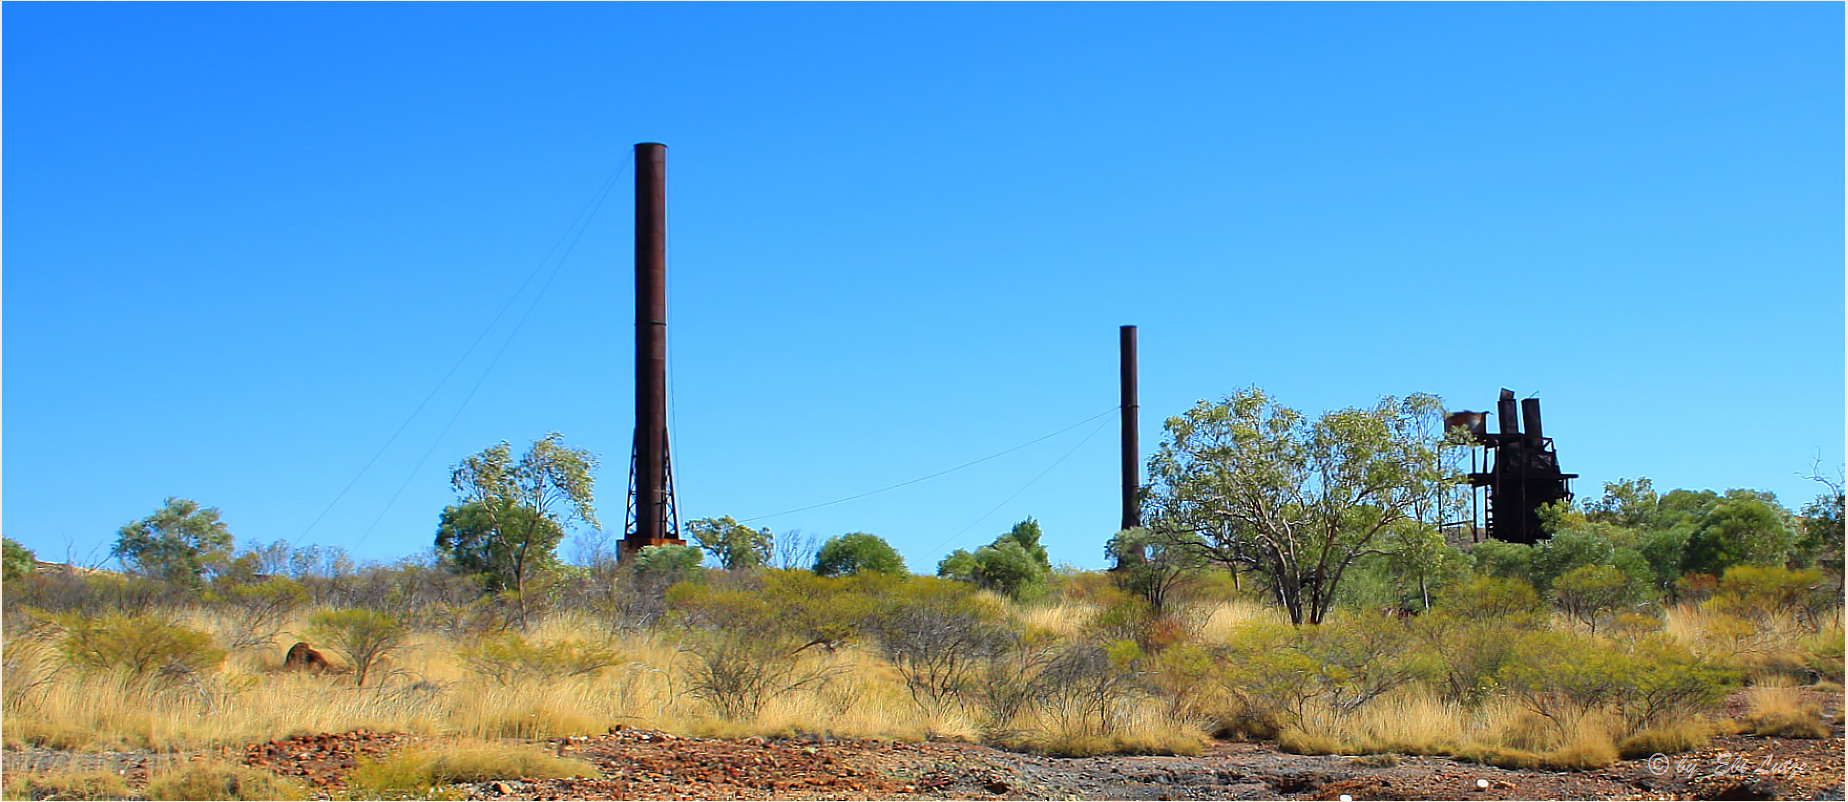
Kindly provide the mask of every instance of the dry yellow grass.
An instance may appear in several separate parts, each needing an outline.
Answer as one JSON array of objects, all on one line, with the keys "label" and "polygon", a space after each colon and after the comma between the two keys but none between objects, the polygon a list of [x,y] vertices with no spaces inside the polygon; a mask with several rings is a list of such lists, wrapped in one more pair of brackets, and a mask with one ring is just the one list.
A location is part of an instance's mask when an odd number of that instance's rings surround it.
[{"label": "dry yellow grass", "polygon": [[[973,737],[976,727],[955,710],[928,717],[911,700],[897,674],[875,655],[858,649],[816,653],[805,658],[812,666],[827,669],[828,681],[774,697],[752,721],[720,722],[704,702],[687,693],[683,654],[654,635],[636,634],[609,639],[598,623],[582,615],[558,615],[537,623],[526,635],[529,643],[546,645],[569,640],[594,641],[616,655],[615,664],[590,673],[561,677],[516,677],[506,684],[472,669],[458,654],[468,642],[425,632],[413,635],[363,689],[354,687],[351,674],[318,675],[280,670],[288,637],[268,648],[231,655],[217,671],[156,692],[117,675],[49,671],[57,656],[46,644],[8,643],[9,685],[15,676],[51,677],[44,686],[8,697],[7,742],[72,747],[114,746],[161,749],[186,749],[263,740],[301,732],[338,732],[356,728],[481,738],[538,738],[600,733],[617,724],[698,734],[750,735],[802,732],[917,739],[929,736]],[[341,657],[331,652],[326,655],[338,667]]]},{"label": "dry yellow grass", "polygon": [[439,788],[456,783],[531,777],[597,776],[599,770],[588,762],[551,756],[530,748],[483,741],[464,741],[435,749],[420,749],[393,756],[383,761],[363,764],[352,773],[350,781],[354,789],[369,798],[428,798]]},{"label": "dry yellow grass", "polygon": [[[1619,758],[1615,719],[1593,710],[1557,722],[1537,715],[1507,700],[1493,701],[1471,708],[1443,701],[1421,689],[1406,688],[1384,696],[1353,714],[1342,715],[1312,703],[1301,724],[1289,726],[1277,736],[1281,749],[1302,754],[1365,754],[1388,753],[1451,755],[1487,764],[1519,768],[1587,769],[1609,765]],[[1675,743],[1667,732],[1656,743]],[[1702,729],[1698,746],[1710,731]]]},{"label": "dry yellow grass", "polygon": [[1822,707],[1813,697],[1779,677],[1764,677],[1760,684],[1747,689],[1748,710],[1744,722],[1755,734],[1797,738],[1825,738],[1829,736],[1829,727],[1825,724]]},{"label": "dry yellow grass", "polygon": [[1666,610],[1664,617],[1664,631],[1685,647],[1696,653],[1737,668],[1788,672],[1801,669],[1805,662],[1805,641],[1816,632],[1787,613],[1771,612],[1749,619],[1725,612],[1684,604]]},{"label": "dry yellow grass", "polygon": [[1254,622],[1288,623],[1287,615],[1281,608],[1249,600],[1238,599],[1224,602],[1191,612],[1191,617],[1196,620],[1196,636],[1201,642],[1211,644],[1225,644],[1239,628]]},{"label": "dry yellow grass", "polygon": [[[1146,690],[1128,691],[1101,720],[1030,710],[998,726],[952,704],[928,713],[912,700],[899,674],[869,647],[805,652],[805,668],[824,670],[827,681],[774,696],[748,721],[722,721],[705,701],[690,693],[689,658],[656,633],[614,633],[588,614],[560,613],[535,620],[521,637],[536,647],[579,641],[614,654],[614,664],[586,673],[564,676],[492,676],[477,670],[462,655],[475,639],[424,632],[414,634],[365,688],[354,688],[352,675],[314,675],[281,671],[282,656],[296,636],[284,634],[268,647],[234,652],[217,670],[155,690],[117,675],[56,671],[58,657],[48,638],[9,638],[6,644],[6,737],[9,744],[28,742],[70,747],[124,746],[161,749],[186,749],[264,740],[307,731],[337,732],[358,728],[482,739],[539,738],[599,733],[616,724],[702,735],[818,733],[875,738],[999,738],[1007,744],[1063,754],[1197,751],[1210,714],[1227,706],[1206,678],[1188,705]],[[1644,733],[1624,733],[1598,711],[1555,724],[1502,699],[1470,707],[1444,701],[1423,684],[1411,683],[1345,716],[1311,705],[1302,721],[1277,734],[1288,749],[1348,753],[1452,754],[1509,765],[1587,767],[1607,764],[1621,750],[1676,751],[1707,737],[1695,722],[1671,722]],[[1814,652],[1815,631],[1774,616],[1742,631],[1738,618],[1684,606],[1667,612],[1666,632],[1714,658],[1758,667],[1774,681],[1754,690],[1753,725],[1784,733],[1817,718],[1792,688],[1775,684],[1782,655]],[[1236,599],[1185,611],[1189,640],[1208,648],[1226,644],[1238,629],[1259,622],[1288,626],[1281,610],[1260,602]],[[1060,637],[1080,638],[1099,609],[1093,604],[1066,602],[1021,610],[1019,626]],[[180,618],[205,632],[223,624],[193,611]],[[302,611],[284,627],[285,633],[302,631],[310,611]],[[1841,627],[1839,611],[1823,625]]]},{"label": "dry yellow grass", "polygon": [[1095,605],[1075,602],[1060,602],[1055,604],[1025,608],[1020,615],[1020,623],[1024,628],[1042,630],[1063,638],[1076,637],[1099,611]]},{"label": "dry yellow grass", "polygon": [[101,769],[81,772],[22,772],[8,775],[1,793],[6,800],[32,800],[47,799],[70,800],[104,800],[125,799],[132,795],[126,783],[116,774]]},{"label": "dry yellow grass", "polygon": [[308,798],[308,789],[299,783],[268,772],[222,761],[205,761],[176,767],[153,775],[140,793],[147,800],[295,800]]}]

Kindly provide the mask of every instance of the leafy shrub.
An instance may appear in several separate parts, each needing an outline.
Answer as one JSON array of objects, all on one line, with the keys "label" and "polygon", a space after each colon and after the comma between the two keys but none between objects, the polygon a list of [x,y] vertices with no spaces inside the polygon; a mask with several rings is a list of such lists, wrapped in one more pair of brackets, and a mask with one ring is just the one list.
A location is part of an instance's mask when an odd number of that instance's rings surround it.
[{"label": "leafy shrub", "polygon": [[1533,548],[1528,545],[1495,540],[1488,540],[1474,545],[1470,553],[1479,574],[1499,578],[1531,583],[1529,578],[1532,574]]},{"label": "leafy shrub", "polygon": [[401,647],[408,633],[404,624],[394,616],[366,609],[324,610],[311,616],[308,632],[311,639],[326,644],[346,658],[354,670],[356,686],[363,687],[369,673],[385,656]]},{"label": "leafy shrub", "polygon": [[1633,605],[1641,596],[1642,588],[1620,569],[1604,565],[1584,565],[1566,572],[1553,582],[1552,592],[1556,605],[1569,616],[1587,626],[1595,633],[1601,619],[1606,615]]},{"label": "leafy shrub", "polygon": [[1239,703],[1241,717],[1251,720],[1243,727],[1254,734],[1300,728],[1313,713],[1328,712],[1336,716],[1350,715],[1383,694],[1416,680],[1420,671],[1403,628],[1352,616],[1302,631],[1278,624],[1254,623],[1241,627],[1220,654],[1222,687]]},{"label": "leafy shrub", "polygon": [[1712,709],[1730,688],[1739,683],[1739,672],[1720,667],[1686,650],[1666,636],[1654,635],[1641,639],[1629,655],[1630,668],[1624,684],[1620,685],[1615,700],[1615,709],[1631,732],[1668,726],[1678,721],[1686,721]]},{"label": "leafy shrub", "polygon": [[151,777],[143,791],[143,797],[150,800],[298,800],[307,798],[306,788],[297,783],[260,770],[221,762],[213,761],[190,765]]},{"label": "leafy shrub", "polygon": [[1715,665],[1683,649],[1664,635],[1647,636],[1630,652],[1622,651],[1610,643],[1549,632],[1530,635],[1523,644],[1521,659],[1501,672],[1505,682],[1525,707],[1550,721],[1560,736],[1567,736],[1588,716],[1602,712],[1617,716],[1626,732],[1633,733],[1688,718],[1714,705],[1738,677],[1737,673]]},{"label": "leafy shrub", "polygon": [[972,583],[1018,600],[1036,596],[1044,590],[1044,585],[1051,572],[1047,551],[1040,543],[1042,535],[1039,525],[1032,518],[1028,518],[973,553],[958,548],[939,563],[938,576]]},{"label": "leafy shrub", "polygon": [[1524,580],[1495,576],[1479,576],[1469,581],[1454,586],[1438,597],[1434,607],[1460,617],[1483,619],[1513,619],[1538,613],[1542,608],[1542,603],[1533,586]]},{"label": "leafy shrub", "polygon": [[111,614],[96,619],[66,613],[55,618],[66,632],[57,649],[69,663],[85,671],[118,670],[137,680],[161,676],[170,678],[206,671],[222,662],[224,652],[211,646],[210,635],[165,621],[153,615],[131,615]]},{"label": "leafy shrub", "polygon": [[1735,565],[1776,565],[1782,562],[1794,543],[1796,536],[1775,504],[1748,492],[1729,491],[1726,497],[1718,500],[1694,522],[1696,527],[1688,542],[1682,566],[1684,570],[1718,574]]},{"label": "leafy shrub", "polygon": [[581,674],[593,673],[618,662],[615,652],[575,639],[569,639],[546,645],[538,645],[517,634],[505,633],[486,637],[460,650],[458,655],[470,669],[503,685],[510,685],[517,679],[551,680]]},{"label": "leafy shrub", "polygon": [[0,579],[10,581],[21,578],[36,571],[36,554],[21,544],[9,538],[0,539]]},{"label": "leafy shrub", "polygon": [[1143,526],[1120,531],[1107,542],[1105,550],[1116,566],[1108,575],[1119,587],[1142,598],[1158,611],[1167,612],[1174,603],[1176,595],[1196,588],[1209,566],[1200,548],[1191,547],[1199,538],[1189,533],[1158,533]]},{"label": "leafy shrub", "polygon": [[1472,707],[1489,698],[1501,689],[1500,672],[1520,657],[1524,636],[1532,627],[1511,626],[1508,619],[1457,615],[1446,608],[1417,617],[1412,623],[1411,632],[1421,653],[1427,656],[1427,669],[1442,699]]},{"label": "leafy shrub", "polygon": [[635,558],[637,581],[663,588],[694,578],[704,556],[700,549],[692,546],[663,545],[643,547]]},{"label": "leafy shrub", "polygon": [[121,527],[111,553],[146,576],[162,578],[173,585],[200,586],[210,565],[229,557],[234,538],[220,519],[218,508],[201,508],[197,502],[170,496],[162,508],[148,517]]},{"label": "leafy shrub", "polygon": [[1737,565],[1727,568],[1720,578],[1714,596],[1707,603],[1709,609],[1753,619],[1762,619],[1770,615],[1785,614],[1807,621],[1816,621],[1824,611],[1840,603],[1837,589],[1825,581],[1821,571],[1814,568],[1794,570],[1776,566]]},{"label": "leafy shrub", "polygon": [[684,527],[701,549],[712,554],[725,570],[760,567],[769,564],[774,551],[775,539],[769,528],[755,530],[741,524],[730,516],[719,518],[696,519]]}]

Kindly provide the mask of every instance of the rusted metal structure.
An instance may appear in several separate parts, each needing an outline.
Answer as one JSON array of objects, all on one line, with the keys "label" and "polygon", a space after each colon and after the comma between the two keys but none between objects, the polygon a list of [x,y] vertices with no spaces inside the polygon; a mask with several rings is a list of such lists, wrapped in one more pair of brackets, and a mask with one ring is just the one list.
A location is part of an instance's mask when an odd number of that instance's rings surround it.
[{"label": "rusted metal structure", "polygon": [[1139,497],[1140,483],[1137,382],[1137,327],[1133,325],[1120,326],[1120,369],[1122,510],[1121,529],[1130,529],[1141,526]]},{"label": "rusted metal structure", "polygon": [[636,166],[635,201],[635,277],[636,281],[635,422],[627,514],[620,555],[625,558],[648,546],[685,544],[679,537],[666,418],[666,371],[665,144],[641,143],[634,146]]},{"label": "rusted metal structure", "polygon": [[[1529,545],[1546,537],[1538,512],[1540,506],[1572,498],[1569,481],[1579,475],[1561,473],[1552,439],[1544,437],[1538,398],[1527,398],[1517,403],[1512,390],[1502,389],[1495,414],[1498,432],[1488,433],[1484,413],[1463,411],[1446,417],[1447,426],[1465,425],[1479,444],[1492,453],[1492,463],[1487,471],[1468,474],[1472,488],[1487,488],[1488,514],[1485,528],[1490,538]],[[1526,432],[1520,431],[1524,421]]]}]

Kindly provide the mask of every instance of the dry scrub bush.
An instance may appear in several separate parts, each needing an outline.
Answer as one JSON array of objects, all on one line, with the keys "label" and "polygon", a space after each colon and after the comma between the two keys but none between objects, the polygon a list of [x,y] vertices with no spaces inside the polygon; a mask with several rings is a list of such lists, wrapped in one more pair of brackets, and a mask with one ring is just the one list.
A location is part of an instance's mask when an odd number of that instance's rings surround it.
[{"label": "dry scrub bush", "polygon": [[1774,616],[1787,616],[1813,628],[1822,616],[1840,604],[1839,588],[1826,580],[1820,569],[1812,568],[1796,570],[1773,566],[1735,565],[1725,570],[1712,597],[1702,605],[1712,610],[1752,619]]},{"label": "dry scrub bush", "polygon": [[1802,651],[1806,667],[1815,672],[1819,678],[1839,685],[1844,680],[1844,632],[1842,607],[1837,607],[1822,617],[1816,633],[1800,640],[1799,647]]},{"label": "dry scrub bush", "polygon": [[228,651],[239,651],[268,648],[293,615],[308,603],[308,593],[301,584],[282,577],[274,577],[258,583],[246,584],[223,583],[205,595],[207,607],[215,613],[213,631],[217,639]]},{"label": "dry scrub bush", "polygon": [[927,715],[938,716],[961,708],[972,687],[980,664],[1009,646],[1009,622],[1004,604],[991,594],[982,594],[966,583],[927,579],[916,582],[871,619],[869,628],[882,657],[901,675],[911,700]]},{"label": "dry scrub bush", "polygon": [[1811,634],[1790,614],[1768,613],[1745,617],[1706,605],[1699,607],[1682,605],[1666,611],[1664,631],[1685,647],[1730,667],[1745,670],[1794,674],[1800,673],[1806,665],[1805,639]]},{"label": "dry scrub bush", "polygon": [[494,636],[486,636],[459,651],[459,656],[470,669],[504,686],[510,685],[518,678],[551,681],[566,677],[595,673],[620,661],[615,652],[578,639],[569,639],[546,644],[536,643],[516,633],[509,632]]},{"label": "dry scrub bush", "polygon": [[1553,633],[1535,633],[1524,641],[1525,658],[1504,671],[1507,683],[1525,708],[1547,719],[1564,737],[1589,716],[1606,714],[1614,718],[1613,733],[1619,737],[1688,719],[1710,710],[1728,688],[1739,680],[1738,674],[1705,661],[1661,635],[1646,637],[1628,652],[1607,641],[1584,639]]},{"label": "dry scrub bush", "polygon": [[406,627],[397,617],[365,609],[343,609],[318,612],[311,616],[307,634],[311,640],[325,644],[342,655],[353,668],[356,686],[363,687],[369,674],[388,654],[399,649],[409,633]]},{"label": "dry scrub bush", "polygon": [[423,749],[402,753],[381,761],[362,764],[348,778],[349,785],[366,798],[429,798],[440,794],[444,787],[461,782],[481,782],[507,779],[585,777],[599,776],[597,769],[588,762],[546,755],[530,748],[478,742],[457,744],[439,749]]},{"label": "dry scrub bush", "polygon": [[96,619],[74,614],[62,614],[53,619],[65,632],[58,644],[59,653],[74,667],[85,672],[116,671],[135,682],[152,681],[168,684],[213,668],[224,658],[224,652],[211,646],[211,637],[205,633],[169,623],[152,615],[109,614]]},{"label": "dry scrub bush", "polygon": [[125,782],[117,775],[106,770],[81,772],[51,772],[47,773],[25,772],[9,777],[4,787],[4,798],[10,800],[118,800],[130,798],[131,793]]},{"label": "dry scrub bush", "polygon": [[847,638],[865,614],[865,600],[850,598],[828,599],[819,594],[816,583],[845,582],[817,577],[797,578],[794,572],[768,572],[762,589],[721,588],[685,583],[670,588],[669,599],[675,630],[674,639],[684,655],[687,692],[705,701],[720,718],[735,722],[753,719],[766,702],[785,694],[824,683],[837,672],[828,663],[805,659],[810,649],[831,649]]},{"label": "dry scrub bush", "polygon": [[183,766],[151,776],[141,796],[149,800],[298,800],[308,798],[307,789],[298,783],[260,770],[218,761],[207,761]]},{"label": "dry scrub bush", "polygon": [[1266,737],[1293,728],[1313,727],[1320,718],[1349,716],[1378,697],[1417,679],[1421,670],[1409,647],[1410,639],[1402,623],[1356,616],[1338,617],[1320,626],[1297,629],[1281,624],[1254,623],[1238,629],[1216,655],[1221,668],[1216,680],[1236,706],[1223,728]]}]

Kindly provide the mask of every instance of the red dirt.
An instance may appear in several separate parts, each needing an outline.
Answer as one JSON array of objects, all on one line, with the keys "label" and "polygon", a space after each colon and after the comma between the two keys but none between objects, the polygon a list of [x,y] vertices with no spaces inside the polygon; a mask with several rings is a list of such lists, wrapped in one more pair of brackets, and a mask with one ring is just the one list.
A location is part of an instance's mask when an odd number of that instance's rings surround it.
[{"label": "red dirt", "polygon": [[[1828,739],[1813,740],[1724,735],[1696,752],[1664,758],[1622,761],[1598,771],[1560,772],[1501,769],[1436,757],[1290,756],[1264,743],[1214,742],[1198,757],[1124,756],[1053,758],[948,742],[909,743],[851,739],[705,739],[628,728],[595,737],[554,740],[539,745],[560,755],[587,760],[600,776],[522,779],[460,784],[469,799],[740,799],[763,800],[834,799],[1338,799],[1344,793],[1356,799],[1842,799],[1844,734],[1839,724]],[[440,746],[448,739],[363,731],[310,735],[253,744],[227,755],[250,766],[301,779],[323,798],[348,794],[346,778],[362,759],[377,759],[412,746]],[[144,753],[65,753],[29,748],[4,753],[7,771],[104,768],[121,772],[134,788],[145,782],[150,764],[188,758]]]}]

